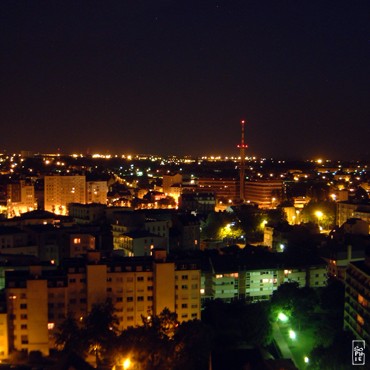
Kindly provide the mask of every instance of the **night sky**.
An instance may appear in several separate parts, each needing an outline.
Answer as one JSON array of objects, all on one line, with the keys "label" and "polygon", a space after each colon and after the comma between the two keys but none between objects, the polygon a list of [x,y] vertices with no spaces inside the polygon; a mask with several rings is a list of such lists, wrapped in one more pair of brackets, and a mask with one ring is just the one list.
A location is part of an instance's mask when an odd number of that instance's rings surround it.
[{"label": "night sky", "polygon": [[164,1],[124,0],[110,1],[0,0],[0,68],[1,72],[0,149],[11,151],[30,150],[42,152],[91,152],[208,155],[213,154],[238,155],[236,146],[240,140],[240,118],[247,119],[246,134],[247,154],[274,158],[297,158],[370,159],[370,1],[352,0],[283,1],[277,0]]}]

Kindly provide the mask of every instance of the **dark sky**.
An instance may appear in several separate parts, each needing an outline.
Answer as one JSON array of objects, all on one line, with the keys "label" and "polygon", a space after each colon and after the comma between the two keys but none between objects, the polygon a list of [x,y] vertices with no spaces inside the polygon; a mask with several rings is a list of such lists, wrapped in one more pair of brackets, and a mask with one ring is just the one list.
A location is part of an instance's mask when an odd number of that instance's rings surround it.
[{"label": "dark sky", "polygon": [[370,159],[370,2],[366,0],[293,0],[188,1],[174,0],[60,1],[0,0],[0,67],[1,73],[0,150],[17,151],[24,149],[39,151],[92,152],[175,154],[215,154],[228,155],[237,154],[236,144],[240,141],[240,118],[247,119],[246,142],[250,145],[247,154],[280,158],[310,158],[320,156],[345,159]]}]

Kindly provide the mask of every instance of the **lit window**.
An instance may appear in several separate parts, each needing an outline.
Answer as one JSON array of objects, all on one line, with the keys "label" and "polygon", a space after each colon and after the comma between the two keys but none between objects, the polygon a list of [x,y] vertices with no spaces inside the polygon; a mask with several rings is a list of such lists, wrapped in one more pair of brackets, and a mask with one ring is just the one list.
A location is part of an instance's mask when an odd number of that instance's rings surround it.
[{"label": "lit window", "polygon": [[368,303],[366,299],[364,299],[364,297],[359,294],[358,297],[358,301],[362,306],[367,307]]},{"label": "lit window", "polygon": [[361,325],[361,326],[364,325],[364,318],[361,316],[357,314],[357,323]]},{"label": "lit window", "polygon": [[73,242],[75,243],[73,244],[80,244],[81,243],[81,239],[79,238],[74,238]]}]

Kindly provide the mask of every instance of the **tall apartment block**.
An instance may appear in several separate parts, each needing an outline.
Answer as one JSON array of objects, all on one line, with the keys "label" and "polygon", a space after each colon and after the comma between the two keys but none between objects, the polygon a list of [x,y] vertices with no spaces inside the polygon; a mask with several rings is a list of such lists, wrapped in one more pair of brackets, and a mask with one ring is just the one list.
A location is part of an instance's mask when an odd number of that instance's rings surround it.
[{"label": "tall apartment block", "polygon": [[344,320],[344,329],[349,330],[359,339],[365,340],[366,344],[366,347],[370,345],[370,278],[370,261],[368,256],[364,261],[351,262],[348,267],[346,272],[345,293]]},{"label": "tall apartment block", "polygon": [[57,214],[66,215],[68,204],[73,203],[79,203],[86,204],[86,177],[82,175],[66,176],[56,175],[54,176],[45,176],[44,182],[44,207],[46,211],[49,211]]},{"label": "tall apartment block", "polygon": [[[6,291],[7,312],[9,319],[8,337],[9,341],[9,350],[40,351],[46,356],[54,346],[53,334],[69,311],[78,319],[85,317],[94,303],[103,302],[108,298],[112,299],[119,321],[119,329],[142,324],[142,316],[158,315],[165,307],[177,313],[180,322],[200,318],[200,265],[193,261],[172,261],[167,259],[166,250],[155,250],[152,257],[115,258],[110,260],[101,260],[99,252],[90,252],[86,259],[79,258],[67,260],[60,268],[53,270],[45,270],[38,266],[31,266],[30,271],[9,271],[6,276]],[[2,316],[0,312],[0,326],[2,321]]]}]

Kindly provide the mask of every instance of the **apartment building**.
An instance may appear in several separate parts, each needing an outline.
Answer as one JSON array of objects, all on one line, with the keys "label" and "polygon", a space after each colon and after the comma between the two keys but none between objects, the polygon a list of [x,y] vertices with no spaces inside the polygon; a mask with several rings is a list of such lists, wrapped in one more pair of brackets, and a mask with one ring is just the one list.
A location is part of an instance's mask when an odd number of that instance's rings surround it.
[{"label": "apartment building", "polygon": [[181,186],[183,178],[182,174],[176,173],[178,174],[168,175],[163,175],[163,181],[162,185],[163,189],[163,193],[167,195],[173,197],[177,203],[180,195],[181,195],[181,191],[182,187]]},{"label": "apartment building", "polygon": [[202,268],[202,278],[201,295],[203,304],[206,300],[221,299],[226,302],[230,302],[234,300],[241,299],[251,302],[270,299],[274,291],[282,284],[288,282],[297,282],[300,287],[309,287],[316,288],[326,286],[327,280],[327,270],[324,261],[318,261],[306,266],[294,266],[282,263],[281,258],[276,258],[276,262],[257,260],[251,257],[249,261],[239,260],[223,256],[209,258],[208,265]]},{"label": "apartment building", "polygon": [[86,201],[88,204],[93,203],[106,205],[107,203],[108,186],[106,181],[87,181],[86,186]]},{"label": "apartment building", "polygon": [[341,227],[348,219],[355,218],[359,218],[370,223],[370,200],[365,200],[361,202],[351,202],[353,201],[339,202],[337,203],[336,216],[336,224]]},{"label": "apartment building", "polygon": [[6,276],[6,294],[9,322],[8,336],[10,350],[41,351],[46,356],[54,346],[53,333],[69,311],[77,318],[83,318],[95,303],[104,302],[108,297],[113,301],[119,321],[119,328],[123,329],[143,323],[141,317],[160,313],[165,307],[177,313],[180,322],[200,318],[200,269],[198,263],[186,260],[176,261],[168,260],[164,250],[156,250],[154,257],[140,258],[117,258],[101,261],[99,252],[90,252],[86,260],[81,258],[68,260],[61,268],[53,271],[47,271],[38,266],[32,266],[29,271],[9,271]]},{"label": "apartment building", "polygon": [[346,273],[345,290],[344,322],[344,329],[349,330],[359,339],[365,340],[366,344],[366,347],[370,345],[370,269],[370,261],[368,256],[364,261],[351,262],[348,266]]},{"label": "apartment building", "polygon": [[70,203],[68,206],[68,214],[76,223],[81,224],[94,224],[106,221],[105,220],[107,206],[106,205],[94,203],[90,204]]},{"label": "apartment building", "polygon": [[216,200],[215,193],[211,192],[187,192],[182,194],[179,200],[179,207],[181,210],[194,211],[197,213],[208,213],[214,211],[216,204]]},{"label": "apartment building", "polygon": [[139,230],[126,233],[116,236],[116,229],[114,229],[113,234],[113,245],[115,251],[121,251],[123,255],[131,257],[136,256],[149,256],[154,248],[159,247],[164,247],[167,251],[167,242],[166,238],[151,233],[145,230]]},{"label": "apartment building", "polygon": [[267,209],[271,209],[275,208],[279,204],[282,197],[283,191],[283,182],[279,180],[257,180],[255,181],[249,181],[245,183],[245,199],[250,202],[258,204],[259,208]]},{"label": "apartment building", "polygon": [[198,182],[199,190],[204,191],[210,193],[214,193],[217,199],[224,199],[225,201],[238,199],[239,195],[239,190],[240,186],[238,178],[222,178],[214,177],[212,178],[199,178]]},{"label": "apartment building", "polygon": [[53,176],[45,176],[44,181],[44,209],[51,212],[62,215],[67,215],[67,208],[70,203],[79,203],[86,204],[86,177],[82,175],[67,176],[55,175]]},{"label": "apartment building", "polygon": [[5,307],[5,305],[1,305],[0,308],[0,361],[7,358],[9,355],[9,349],[8,330],[8,316]]},{"label": "apartment building", "polygon": [[8,218],[19,216],[24,213],[31,211],[37,208],[37,204],[35,196],[35,190],[33,185],[21,179],[20,181],[13,183],[7,185],[7,214]]}]

